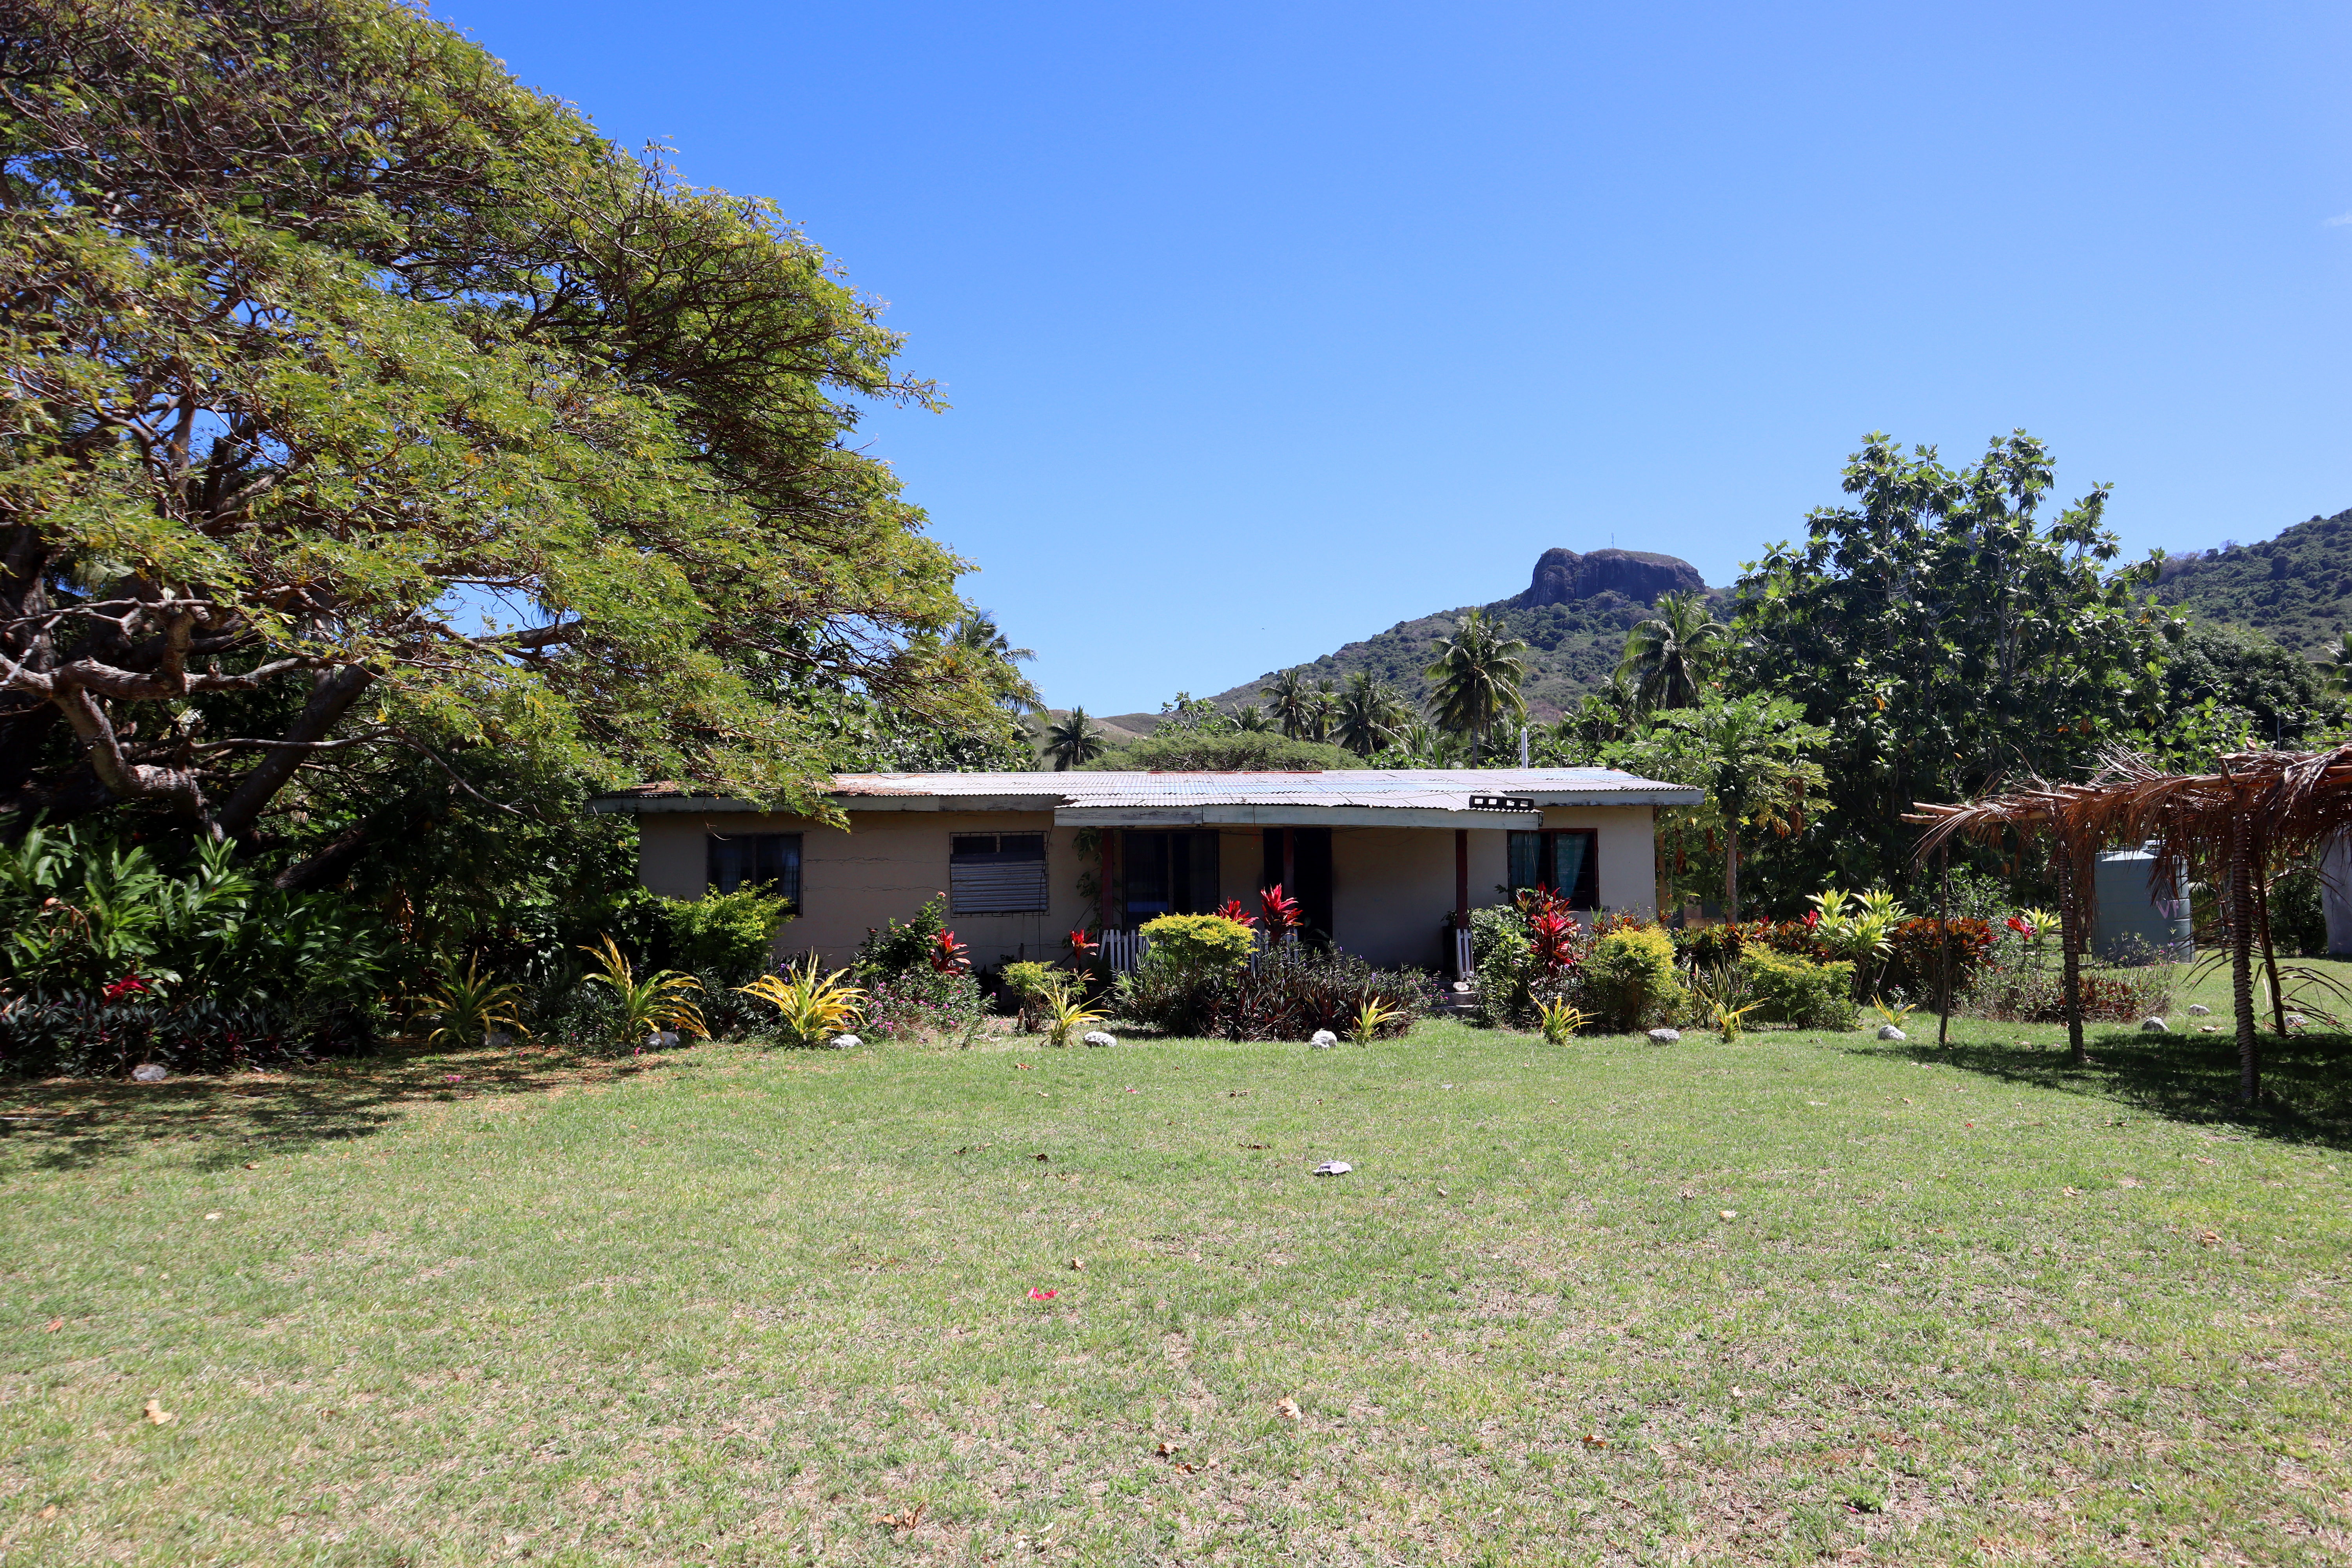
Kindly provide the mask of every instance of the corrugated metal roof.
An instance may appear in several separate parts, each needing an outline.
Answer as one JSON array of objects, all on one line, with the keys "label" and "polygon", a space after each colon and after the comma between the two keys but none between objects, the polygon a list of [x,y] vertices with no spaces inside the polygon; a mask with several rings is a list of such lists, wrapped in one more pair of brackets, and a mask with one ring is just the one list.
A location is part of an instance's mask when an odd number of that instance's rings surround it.
[{"label": "corrugated metal roof", "polygon": [[[1360,822],[1381,813],[1445,814],[1477,819],[1524,817],[1528,805],[1696,805],[1703,792],[1600,767],[1560,769],[1393,770],[1253,773],[973,773],[843,774],[835,778],[833,795],[846,809],[1055,810],[1061,820],[1133,811],[1213,811],[1218,819],[1255,820],[1256,807],[1286,813],[1344,812]],[[604,797],[597,804],[605,810],[746,810],[747,803],[695,796],[675,784],[656,784]],[[1501,798],[1510,804],[1472,806],[1473,797]]]}]

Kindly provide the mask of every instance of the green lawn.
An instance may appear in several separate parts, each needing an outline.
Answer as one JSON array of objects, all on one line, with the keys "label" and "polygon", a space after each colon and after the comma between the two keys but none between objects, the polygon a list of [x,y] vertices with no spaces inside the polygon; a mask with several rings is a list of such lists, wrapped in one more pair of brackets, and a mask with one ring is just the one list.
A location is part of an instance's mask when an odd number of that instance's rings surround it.
[{"label": "green lawn", "polygon": [[551,1563],[1786,1562],[1833,1555],[1919,1562],[2344,1563],[2352,1559],[2352,1333],[2347,1333],[2352,1048],[2336,1037],[2273,1043],[2279,1106],[2236,1118],[2227,1034],[2158,1041],[2102,1030],[2090,1071],[2067,1070],[2053,1027],[1959,1024],[1953,1052],[1820,1035],[1546,1045],[1444,1023],[1368,1049],[1174,1042],[1056,1052],[1033,1041],[806,1055],[714,1046],[638,1065],[474,1052],[263,1079],[0,1089],[0,1563]]}]

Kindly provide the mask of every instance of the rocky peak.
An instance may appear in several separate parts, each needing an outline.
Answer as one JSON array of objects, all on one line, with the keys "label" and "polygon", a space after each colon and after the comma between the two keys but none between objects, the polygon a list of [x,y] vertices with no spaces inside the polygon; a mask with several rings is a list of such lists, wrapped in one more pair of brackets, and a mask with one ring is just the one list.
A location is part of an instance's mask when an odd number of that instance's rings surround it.
[{"label": "rocky peak", "polygon": [[1580,554],[1563,547],[1547,550],[1537,561],[1529,587],[1511,601],[1516,606],[1531,607],[1589,599],[1612,591],[1644,606],[1665,592],[1706,591],[1703,577],[1687,562],[1669,555],[1610,548]]}]

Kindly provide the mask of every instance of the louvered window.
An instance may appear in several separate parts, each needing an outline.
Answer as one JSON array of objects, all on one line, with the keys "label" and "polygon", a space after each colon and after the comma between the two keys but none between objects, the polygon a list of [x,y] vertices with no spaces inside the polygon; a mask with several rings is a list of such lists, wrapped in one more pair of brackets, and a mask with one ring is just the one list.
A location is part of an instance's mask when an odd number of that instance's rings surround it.
[{"label": "louvered window", "polygon": [[955,916],[1014,913],[1044,913],[1049,909],[1045,834],[1039,833],[1014,834],[960,834],[951,836],[950,884],[951,912]]}]

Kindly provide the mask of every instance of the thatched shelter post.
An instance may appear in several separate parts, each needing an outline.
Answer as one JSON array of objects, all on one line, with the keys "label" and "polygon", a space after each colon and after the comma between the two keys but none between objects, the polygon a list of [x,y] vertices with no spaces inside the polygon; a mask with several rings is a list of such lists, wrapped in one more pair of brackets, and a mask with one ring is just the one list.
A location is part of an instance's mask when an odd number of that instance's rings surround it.
[{"label": "thatched shelter post", "polygon": [[2252,841],[2255,830],[2252,812],[2240,809],[2231,822],[2229,866],[2233,1006],[2241,1068],[2241,1100],[2252,1104],[2259,1094],[2259,1058],[2252,994],[2252,962],[2254,915]]},{"label": "thatched shelter post", "polygon": [[2076,865],[2076,848],[2071,836],[2062,826],[2055,834],[2061,910],[2063,1004],[2068,1030],[2070,1058],[2077,1066],[2088,1062],[2084,1035],[2081,991],[2081,956],[2084,946],[2080,868]]},{"label": "thatched shelter post", "polygon": [[1950,850],[1946,847],[1941,852],[1939,912],[1941,1005],[1939,1015],[1938,1048],[1948,1047],[1948,1028],[1953,1004],[1950,941]]},{"label": "thatched shelter post", "polygon": [[2287,1033],[2282,985],[2276,962],[2267,897],[2269,855],[2265,853],[2261,856],[2254,887],[2258,931],[2263,960],[2272,1002],[2274,1032],[2283,1037]]}]

